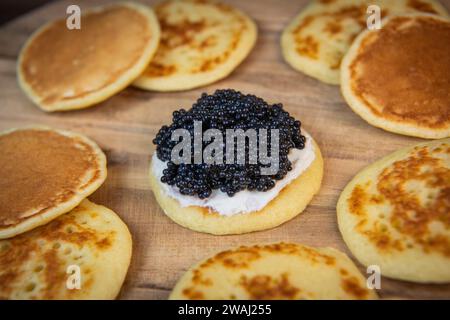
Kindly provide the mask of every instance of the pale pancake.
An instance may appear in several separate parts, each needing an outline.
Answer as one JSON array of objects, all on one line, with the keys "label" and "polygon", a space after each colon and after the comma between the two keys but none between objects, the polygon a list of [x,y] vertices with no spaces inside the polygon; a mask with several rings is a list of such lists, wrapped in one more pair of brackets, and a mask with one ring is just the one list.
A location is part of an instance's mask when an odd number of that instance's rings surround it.
[{"label": "pale pancake", "polygon": [[245,59],[253,47],[257,37],[257,28],[254,22],[245,14],[227,5],[212,1],[200,0],[192,0],[180,1],[172,0],[163,2],[155,7],[155,11],[161,26],[161,43],[154,58],[146,70],[133,84],[139,88],[158,91],[171,91],[186,90],[210,84],[227,76]]},{"label": "pale pancake", "polygon": [[450,282],[450,138],[421,144],[400,150],[374,163],[363,170],[346,186],[339,199],[337,206],[337,213],[339,228],[348,247],[358,260],[365,265],[379,265],[383,276],[417,282],[430,282],[441,283]]},{"label": "pale pancake", "polygon": [[330,248],[314,248],[297,244],[287,243],[272,244],[243,247],[222,252],[199,263],[182,276],[170,295],[169,299],[211,299],[228,300],[232,299],[269,300],[326,299],[377,299],[376,292],[368,289],[364,278],[354,264],[343,252]]},{"label": "pale pancake", "polygon": [[341,61],[355,38],[360,32],[367,28],[367,9],[369,5],[377,5],[381,8],[382,18],[390,15],[397,14],[422,12],[449,16],[446,10],[437,0],[312,0],[286,28],[283,33],[281,40],[282,49],[285,60],[295,69],[329,84],[340,84],[340,67]]},{"label": "pale pancake", "polygon": [[450,136],[450,20],[424,14],[393,17],[385,21],[380,32],[363,32],[354,43],[343,61],[341,70],[342,78],[341,87],[344,98],[352,109],[365,120],[375,126],[392,132],[425,138],[442,138]]},{"label": "pale pancake", "polygon": [[[160,206],[167,216],[180,225],[195,231],[208,233],[218,235],[235,234],[239,234],[268,229],[273,228],[293,218],[302,212],[319,190],[321,185],[323,174],[323,159],[318,145],[313,141],[315,153],[315,159],[307,169],[297,178],[280,191],[280,193],[260,211],[233,215],[234,216],[224,216],[212,211],[208,208],[195,206],[185,207],[181,207],[178,201],[166,195],[161,186],[162,182],[159,181],[150,170],[150,183],[156,199]],[[229,201],[234,201],[231,197]]]},{"label": "pale pancake", "polygon": [[[85,200],[70,212],[54,220],[46,225],[11,239],[0,241],[0,299],[114,299],[118,294],[126,275],[130,263],[132,248],[132,239],[127,227],[113,211]],[[80,289],[73,289],[74,270],[78,267],[80,277]],[[71,286],[67,287],[67,281]]]},{"label": "pale pancake", "polygon": [[32,101],[46,111],[59,111],[84,108],[105,100],[124,88],[141,74],[156,51],[159,42],[160,34],[159,24],[151,8],[135,3],[127,2],[108,6],[96,8],[89,11],[82,10],[81,30],[69,30],[66,25],[66,18],[48,23],[33,34],[26,43],[19,56],[18,69],[19,84]]},{"label": "pale pancake", "polygon": [[15,129],[0,133],[0,239],[9,238],[44,224],[69,211],[79,204],[83,199],[91,194],[105,181],[107,173],[105,155],[96,144],[85,136],[70,132],[41,127]]}]

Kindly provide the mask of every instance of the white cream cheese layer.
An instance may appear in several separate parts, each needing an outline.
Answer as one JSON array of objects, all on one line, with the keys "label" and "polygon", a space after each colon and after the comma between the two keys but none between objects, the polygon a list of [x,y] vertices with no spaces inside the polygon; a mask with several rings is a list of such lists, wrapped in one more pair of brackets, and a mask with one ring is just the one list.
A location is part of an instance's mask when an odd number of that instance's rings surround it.
[{"label": "white cream cheese layer", "polygon": [[272,200],[278,195],[280,191],[299,176],[311,165],[315,158],[315,152],[311,137],[303,132],[306,138],[305,148],[301,150],[297,149],[291,149],[288,157],[292,164],[292,170],[288,172],[282,180],[277,181],[274,187],[268,191],[264,192],[243,190],[230,197],[225,193],[218,190],[214,190],[209,198],[203,199],[193,196],[182,195],[176,187],[170,186],[159,181],[163,174],[163,170],[167,167],[167,163],[158,159],[155,152],[152,159],[152,169],[153,173],[160,183],[160,185],[166,195],[178,201],[181,207],[195,206],[206,207],[213,211],[225,216],[231,216],[237,214],[247,213],[261,210]]}]

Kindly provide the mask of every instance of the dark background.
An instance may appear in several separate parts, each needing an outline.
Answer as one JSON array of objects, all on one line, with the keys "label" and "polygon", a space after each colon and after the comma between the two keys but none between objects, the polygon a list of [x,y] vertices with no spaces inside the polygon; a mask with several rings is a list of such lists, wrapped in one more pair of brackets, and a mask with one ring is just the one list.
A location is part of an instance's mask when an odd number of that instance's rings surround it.
[{"label": "dark background", "polygon": [[50,2],[55,0],[0,0],[0,25],[4,24],[9,21],[20,15],[25,13],[46,3]]}]

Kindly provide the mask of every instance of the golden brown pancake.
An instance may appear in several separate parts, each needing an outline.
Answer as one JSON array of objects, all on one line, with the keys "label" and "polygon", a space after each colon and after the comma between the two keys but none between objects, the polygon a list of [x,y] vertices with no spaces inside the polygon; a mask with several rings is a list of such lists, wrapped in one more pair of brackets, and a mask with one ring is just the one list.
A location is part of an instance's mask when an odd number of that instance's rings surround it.
[{"label": "golden brown pancake", "polygon": [[100,148],[91,140],[81,135],[65,131],[54,130],[46,128],[29,128],[12,130],[0,134],[0,197],[0,239],[14,236],[44,224],[64,213],[68,212],[99,187],[106,178],[106,158]]},{"label": "golden brown pancake", "polygon": [[131,237],[127,227],[114,212],[106,208],[85,200],[69,213],[61,216],[47,224],[13,238],[0,241],[0,299],[114,299],[118,294],[127,272],[131,257],[132,245]]},{"label": "golden brown pancake", "polygon": [[365,265],[380,265],[382,275],[398,279],[419,282],[432,282],[441,283],[450,282],[450,139],[443,139],[417,145],[400,150],[372,164],[357,174],[345,188],[340,197],[337,206],[339,228],[348,247],[359,261]]},{"label": "golden brown pancake", "polygon": [[66,19],[57,20],[47,24],[32,35],[23,48],[19,58],[18,69],[19,83],[27,95],[39,106],[46,111],[54,111],[84,108],[108,98],[130,84],[146,67],[156,50],[159,42],[160,32],[157,20],[151,8],[135,3],[123,3],[109,6],[97,8],[87,12],[81,16],[81,30],[69,30],[66,25]]},{"label": "golden brown pancake", "polygon": [[231,6],[214,1],[204,0],[188,0],[184,1],[170,0],[161,3],[154,8],[161,26],[161,42],[154,58],[145,71],[134,83],[138,88],[160,91],[172,91],[185,90],[209,84],[227,76],[245,59],[254,45],[257,35],[257,29],[255,24],[248,16]]},{"label": "golden brown pancake", "polygon": [[427,138],[440,138],[450,136],[450,20],[428,15],[412,15],[392,18],[384,22],[383,27],[380,31],[372,32],[367,31],[360,35],[351,48],[342,65],[342,92],[347,102],[354,111],[371,124],[389,131],[402,134]]},{"label": "golden brown pancake", "polygon": [[284,58],[293,68],[329,84],[340,84],[340,63],[356,36],[367,28],[367,20],[369,16],[367,10],[370,5],[380,6],[382,18],[399,14],[419,13],[420,12],[448,16],[446,9],[436,0],[312,0],[292,21],[283,32],[281,43]]},{"label": "golden brown pancake", "polygon": [[364,278],[354,264],[343,252],[330,248],[315,248],[293,243],[278,243],[262,245],[246,246],[221,252],[212,257],[198,263],[182,276],[170,295],[169,299],[188,299],[192,300],[207,299],[218,299],[223,300],[238,299],[261,300],[333,299],[377,299],[375,291],[368,289]]}]

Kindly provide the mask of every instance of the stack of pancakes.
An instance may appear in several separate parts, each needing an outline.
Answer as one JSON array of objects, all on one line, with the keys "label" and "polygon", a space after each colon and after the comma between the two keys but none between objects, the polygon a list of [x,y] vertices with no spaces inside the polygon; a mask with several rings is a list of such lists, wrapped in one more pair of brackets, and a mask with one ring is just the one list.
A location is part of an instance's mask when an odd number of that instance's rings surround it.
[{"label": "stack of pancakes", "polygon": [[[289,25],[283,32],[281,43],[285,59],[292,67],[326,83],[340,85],[343,96],[350,107],[359,115],[370,124],[385,130],[401,134],[431,139],[450,137],[450,23],[448,11],[436,0],[400,0],[396,1],[384,0],[369,1],[363,0],[313,0]],[[383,19],[380,30],[368,30],[369,6],[377,5]]]},{"label": "stack of pancakes", "polygon": [[369,6],[377,5],[381,10],[381,18],[402,14],[424,13],[448,16],[446,9],[436,0],[312,0],[309,4],[293,19],[283,32],[281,40],[281,44],[284,58],[293,68],[329,84],[340,85],[340,68],[341,62],[356,37],[367,27],[368,11]]},{"label": "stack of pancakes", "polygon": [[70,132],[41,127],[13,129],[0,134],[0,177],[0,187],[2,191],[0,195],[0,299],[111,299],[117,296],[124,280],[131,258],[131,237],[127,227],[115,213],[108,209],[90,202],[86,198],[101,186],[107,177],[106,157],[96,143],[84,136]]},{"label": "stack of pancakes", "polygon": [[143,89],[161,91],[174,91],[190,89],[209,84],[227,76],[241,63],[251,50],[256,40],[257,32],[255,23],[245,14],[227,5],[210,1],[189,0],[185,1],[168,0],[156,6],[156,16],[152,8],[141,4],[128,2],[96,8],[82,13],[80,30],[67,28],[65,19],[50,22],[35,32],[26,43],[19,56],[18,71],[19,85],[32,101],[45,111],[60,111],[85,108],[105,100],[131,84]]}]

